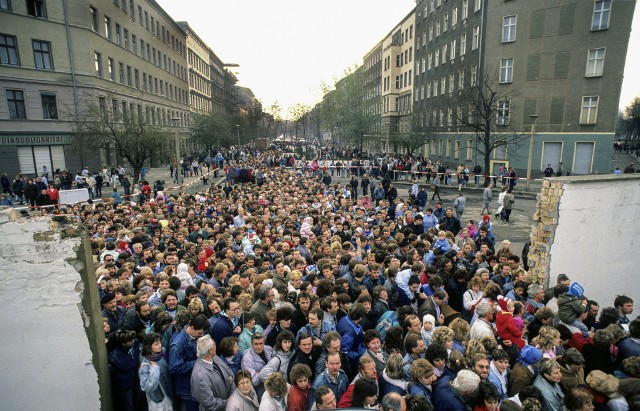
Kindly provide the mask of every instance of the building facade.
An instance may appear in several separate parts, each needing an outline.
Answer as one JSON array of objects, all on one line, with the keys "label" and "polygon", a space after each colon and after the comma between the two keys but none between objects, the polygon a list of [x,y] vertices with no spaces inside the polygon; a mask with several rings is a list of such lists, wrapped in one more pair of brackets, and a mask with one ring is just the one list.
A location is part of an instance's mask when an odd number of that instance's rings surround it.
[{"label": "building facade", "polygon": [[364,91],[363,95],[365,115],[370,118],[368,130],[366,130],[366,146],[368,150],[375,151],[381,149],[380,136],[382,131],[381,118],[382,106],[381,102],[382,94],[382,61],[383,59],[382,42],[378,42],[365,56],[363,62],[363,79],[362,77]]}]

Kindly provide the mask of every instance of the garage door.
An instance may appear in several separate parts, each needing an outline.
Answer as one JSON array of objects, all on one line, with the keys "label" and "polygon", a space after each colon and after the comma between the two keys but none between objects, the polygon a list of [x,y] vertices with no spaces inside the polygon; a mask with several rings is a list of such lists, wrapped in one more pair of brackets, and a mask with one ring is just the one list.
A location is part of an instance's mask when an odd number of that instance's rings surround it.
[{"label": "garage door", "polygon": [[551,164],[551,167],[556,171],[561,160],[562,152],[562,142],[543,142],[543,156],[541,166],[541,171],[547,168],[547,164]]},{"label": "garage door", "polygon": [[594,142],[577,142],[575,152],[574,159],[573,174],[591,174],[592,170],[593,159],[594,149]]}]

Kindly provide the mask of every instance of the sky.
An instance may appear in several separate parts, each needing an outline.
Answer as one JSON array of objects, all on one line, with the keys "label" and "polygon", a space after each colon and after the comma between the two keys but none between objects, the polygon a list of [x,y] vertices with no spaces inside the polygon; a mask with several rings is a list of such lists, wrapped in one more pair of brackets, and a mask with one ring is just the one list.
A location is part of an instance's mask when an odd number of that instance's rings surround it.
[{"label": "sky", "polygon": [[[415,6],[415,0],[326,0],[318,1],[296,0],[156,0],[174,20],[187,22],[223,62],[239,64],[238,75],[240,85],[251,88],[266,108],[276,100],[285,108],[301,102],[312,106],[321,99],[321,82],[332,83],[334,79],[341,77],[345,69],[361,62],[364,55],[390,32]],[[640,65],[640,5],[636,5],[620,102],[621,109],[640,94],[640,77],[634,73]]]}]

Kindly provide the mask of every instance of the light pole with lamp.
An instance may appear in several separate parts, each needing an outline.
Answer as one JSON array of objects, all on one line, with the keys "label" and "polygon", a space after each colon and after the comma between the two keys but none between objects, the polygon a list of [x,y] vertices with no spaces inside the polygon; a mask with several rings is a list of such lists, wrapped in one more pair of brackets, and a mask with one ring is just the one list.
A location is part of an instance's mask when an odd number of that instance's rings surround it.
[{"label": "light pole with lamp", "polygon": [[239,131],[240,125],[235,124],[237,125],[235,125],[237,133],[238,147],[240,147],[240,138]]},{"label": "light pole with lamp", "polygon": [[533,114],[528,116],[531,120],[531,128],[530,135],[529,150],[528,157],[527,176],[526,187],[527,193],[529,190],[532,167],[532,159],[534,143],[535,127],[535,122],[539,115]]},{"label": "light pole with lamp", "polygon": [[176,173],[179,173],[178,169],[182,168],[181,167],[180,162],[180,149],[179,132],[178,128],[180,124],[180,120],[182,120],[178,117],[172,117],[171,119],[173,127],[174,127],[175,146],[176,164]]}]

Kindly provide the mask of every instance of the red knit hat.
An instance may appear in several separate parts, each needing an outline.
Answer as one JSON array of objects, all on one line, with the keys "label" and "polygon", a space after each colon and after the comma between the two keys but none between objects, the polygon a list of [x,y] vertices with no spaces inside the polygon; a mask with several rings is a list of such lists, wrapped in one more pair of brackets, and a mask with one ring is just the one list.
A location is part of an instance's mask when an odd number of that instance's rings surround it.
[{"label": "red knit hat", "polygon": [[499,296],[498,299],[498,304],[501,310],[505,312],[509,312],[508,305],[512,300],[508,298],[501,296]]}]

